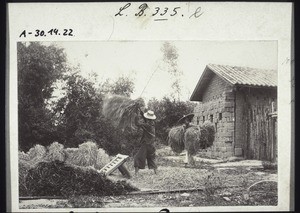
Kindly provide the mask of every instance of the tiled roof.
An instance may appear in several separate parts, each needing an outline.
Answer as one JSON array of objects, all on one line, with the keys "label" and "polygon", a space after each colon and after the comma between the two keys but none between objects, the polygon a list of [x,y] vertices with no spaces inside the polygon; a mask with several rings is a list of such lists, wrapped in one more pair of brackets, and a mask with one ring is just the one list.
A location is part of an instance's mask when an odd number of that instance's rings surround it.
[{"label": "tiled roof", "polygon": [[241,67],[224,65],[208,64],[207,67],[215,73],[226,80],[232,84],[236,85],[255,86],[272,87],[276,87],[277,85],[277,70],[266,70],[247,67]]},{"label": "tiled roof", "polygon": [[277,88],[277,70],[269,70],[259,69],[247,67],[243,67],[223,65],[212,64],[208,64],[202,74],[191,96],[190,101],[202,101],[203,92],[204,92],[210,80],[214,74],[218,76],[225,81],[231,84],[231,85],[235,85],[247,87],[262,87]]}]

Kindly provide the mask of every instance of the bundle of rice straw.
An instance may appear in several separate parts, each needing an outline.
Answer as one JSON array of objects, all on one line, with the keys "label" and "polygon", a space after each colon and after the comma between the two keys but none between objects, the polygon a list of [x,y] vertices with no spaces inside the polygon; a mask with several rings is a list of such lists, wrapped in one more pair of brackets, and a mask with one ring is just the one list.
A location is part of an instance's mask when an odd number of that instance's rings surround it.
[{"label": "bundle of rice straw", "polygon": [[67,159],[71,157],[70,156],[74,154],[76,151],[77,153],[78,148],[65,148],[64,151]]},{"label": "bundle of rice straw", "polygon": [[181,153],[184,149],[184,127],[182,126],[178,126],[171,128],[168,135],[168,146],[169,144],[173,152],[177,153]]},{"label": "bundle of rice straw", "polygon": [[181,153],[185,148],[191,155],[195,155],[198,150],[199,152],[199,149],[205,149],[211,147],[213,144],[215,133],[214,124],[208,121],[201,126],[192,126],[188,128],[185,130],[183,126],[181,126],[173,127],[170,131],[168,137],[168,143],[171,147],[172,151],[176,152],[177,153]]},{"label": "bundle of rice straw", "polygon": [[114,195],[118,195],[126,193],[132,191],[139,190],[128,183],[124,181],[113,182],[95,170],[87,167],[82,167],[71,165],[61,161],[52,161],[50,162],[41,162],[35,167],[29,170],[25,180],[27,191],[27,196],[62,196],[67,197],[81,195],[93,195],[97,196]]},{"label": "bundle of rice straw", "polygon": [[106,164],[110,162],[110,158],[108,154],[106,153],[104,149],[100,148],[99,148],[97,152],[97,156],[95,168],[99,170],[105,166]]},{"label": "bundle of rice straw", "polygon": [[44,146],[37,144],[28,151],[27,153],[19,151],[18,154],[19,159],[18,159],[19,179],[19,193],[21,196],[25,196],[27,193],[27,189],[25,181],[26,178],[29,170],[32,168],[33,168],[39,163],[45,160],[46,149]]},{"label": "bundle of rice straw", "polygon": [[208,140],[208,133],[206,129],[202,127],[200,129],[200,147],[201,149],[205,149],[209,147]]},{"label": "bundle of rice straw", "polygon": [[138,108],[142,107],[143,105],[143,100],[140,98],[135,100],[131,100],[130,98],[118,95],[115,95],[110,97],[106,97],[103,101],[103,115],[107,118],[111,119],[114,123],[117,126],[123,130],[127,128],[134,130],[136,129],[135,123],[135,119],[138,114]]},{"label": "bundle of rice straw", "polygon": [[45,160],[44,159],[44,158],[46,154],[47,150],[44,146],[38,144],[36,145],[30,149],[27,153],[29,157],[29,161],[32,166],[33,166],[38,163]]},{"label": "bundle of rice straw", "polygon": [[64,146],[61,144],[57,142],[53,142],[48,148],[48,151],[45,157],[46,160],[51,161],[57,160],[62,161],[64,161],[66,157],[66,155],[64,151]]},{"label": "bundle of rice straw", "polygon": [[189,154],[194,155],[195,155],[200,148],[200,134],[201,136],[200,127],[198,126],[194,126],[187,128],[185,133],[184,136],[184,140],[185,148]]},{"label": "bundle of rice straw", "polygon": [[72,164],[80,166],[95,166],[97,157],[98,149],[97,144],[93,142],[90,141],[80,144],[78,149],[74,149],[73,148],[71,153],[70,151],[71,149],[68,149],[67,157],[66,162]]},{"label": "bundle of rice straw", "polygon": [[19,159],[18,167],[19,171],[18,173],[19,175],[19,195],[21,196],[25,196],[27,195],[26,178],[27,175],[29,170],[31,167],[30,163],[28,161],[21,159]]},{"label": "bundle of rice straw", "polygon": [[30,159],[30,158],[29,154],[28,154],[23,151],[19,151],[18,154],[19,161],[20,160],[29,161]]},{"label": "bundle of rice straw", "polygon": [[213,123],[209,121],[205,121],[202,126],[202,128],[206,130],[207,134],[207,147],[209,147],[213,145],[213,142],[215,138],[215,128]]}]

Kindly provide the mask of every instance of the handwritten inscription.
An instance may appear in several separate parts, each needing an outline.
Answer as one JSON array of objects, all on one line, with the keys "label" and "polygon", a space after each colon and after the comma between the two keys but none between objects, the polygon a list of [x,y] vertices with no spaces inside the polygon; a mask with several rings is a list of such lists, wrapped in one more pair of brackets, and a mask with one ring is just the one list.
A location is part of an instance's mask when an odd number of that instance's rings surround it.
[{"label": "handwritten inscription", "polygon": [[186,14],[190,19],[193,18],[198,18],[205,12],[203,12],[201,7],[197,7],[193,12],[188,14],[184,13],[181,7],[155,7],[151,8],[147,3],[144,3],[140,5],[136,8],[132,10],[128,9],[133,7],[131,3],[128,3],[118,9],[120,10],[114,15],[117,17],[124,17],[132,15],[133,16],[137,17],[146,16],[150,16],[155,17],[154,21],[167,20],[172,17],[177,16],[184,17]]},{"label": "handwritten inscription", "polygon": [[23,30],[19,36],[20,38],[22,37],[26,38],[28,36],[40,37],[53,36],[74,36],[73,31],[73,29],[64,29],[60,30],[55,28],[54,29],[46,30],[37,29],[33,31],[31,31]]}]

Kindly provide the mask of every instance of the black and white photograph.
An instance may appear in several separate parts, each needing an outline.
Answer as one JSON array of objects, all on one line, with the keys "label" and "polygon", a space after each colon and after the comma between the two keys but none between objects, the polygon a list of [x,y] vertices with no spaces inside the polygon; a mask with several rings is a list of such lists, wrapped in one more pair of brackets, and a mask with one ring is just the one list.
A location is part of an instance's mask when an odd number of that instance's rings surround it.
[{"label": "black and white photograph", "polygon": [[[102,211],[114,210],[167,212],[215,207],[217,211],[228,208],[256,210],[256,208],[273,209],[281,205],[279,186],[283,180],[279,168],[285,165],[280,157],[280,116],[286,116],[280,112],[280,72],[279,67],[292,62],[290,58],[279,59],[279,42],[274,39],[191,40],[187,39],[165,39],[85,40],[27,39],[32,32],[22,29],[15,44],[14,69],[15,95],[17,103],[15,110],[17,133],[17,139],[11,146],[16,154],[13,165],[17,165],[16,177],[12,182],[17,183],[10,194],[16,193],[14,206],[22,212],[71,210],[80,209]],[[36,36],[71,35],[78,33],[72,29],[32,30]],[[121,3],[124,7],[116,10],[115,18],[133,5]],[[203,8],[196,7],[196,12],[189,18],[204,16]],[[146,13],[147,3],[140,4],[138,16]]]}]

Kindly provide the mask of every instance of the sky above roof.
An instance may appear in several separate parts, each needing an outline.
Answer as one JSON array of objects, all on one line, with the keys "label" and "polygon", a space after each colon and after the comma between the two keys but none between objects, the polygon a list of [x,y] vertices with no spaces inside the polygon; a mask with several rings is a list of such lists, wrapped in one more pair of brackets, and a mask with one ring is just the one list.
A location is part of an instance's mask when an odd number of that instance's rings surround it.
[{"label": "sky above roof", "polygon": [[[93,71],[99,75],[98,81],[103,81],[108,78],[115,79],[123,75],[133,78],[135,83],[135,90],[132,96],[133,99],[141,96],[147,100],[153,97],[160,99],[165,96],[169,96],[172,92],[171,85],[174,80],[168,70],[163,61],[163,53],[161,49],[164,41],[125,41],[91,42],[80,42],[55,42],[56,45],[65,49],[69,63],[75,66],[80,63],[82,76],[86,76]],[[177,64],[177,68],[183,73],[180,77],[180,81],[182,89],[180,99],[185,101],[189,99],[206,65],[210,63],[237,66],[244,66],[265,69],[277,69],[277,41],[170,41],[171,44],[176,47],[178,55]]]}]

